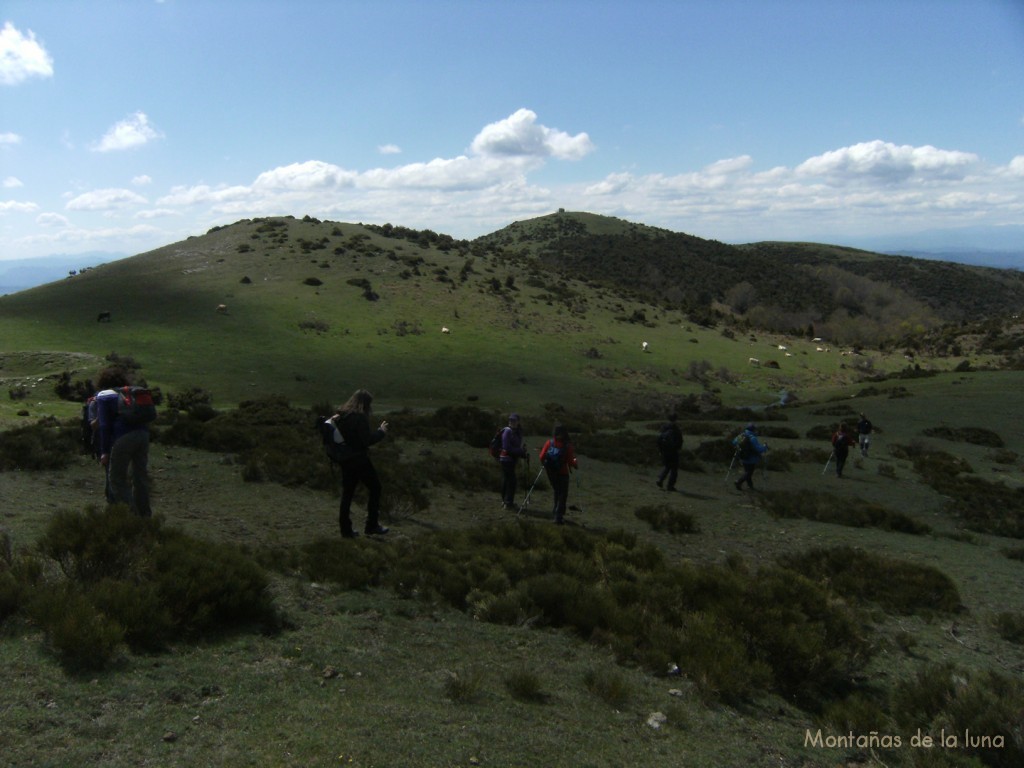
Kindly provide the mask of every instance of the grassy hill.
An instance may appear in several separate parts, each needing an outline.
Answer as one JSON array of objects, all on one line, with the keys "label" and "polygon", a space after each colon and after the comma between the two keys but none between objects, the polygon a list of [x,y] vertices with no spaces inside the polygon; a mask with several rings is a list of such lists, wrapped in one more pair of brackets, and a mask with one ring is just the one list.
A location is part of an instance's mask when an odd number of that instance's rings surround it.
[{"label": "grassy hill", "polygon": [[[8,672],[0,742],[10,764],[159,765],[657,766],[831,766],[855,763],[969,768],[1020,765],[1024,658],[1024,491],[1021,476],[1024,441],[1012,418],[1024,409],[1024,375],[1011,365],[1022,329],[1012,316],[942,327],[879,350],[757,328],[713,301],[706,310],[645,293],[640,282],[605,278],[597,267],[565,273],[544,239],[459,241],[427,231],[278,217],[244,222],[0,300],[0,478],[0,658]],[[138,372],[170,397],[198,386],[212,393],[214,409],[162,409],[151,454],[155,506],[164,529],[126,532],[99,510],[103,480],[94,462],[74,451],[76,403],[57,399],[54,384],[93,376],[112,353],[142,365]],[[393,430],[373,452],[384,481],[387,539],[339,540],[334,479],[311,434],[309,405],[340,400],[362,385],[373,390]],[[519,501],[537,484],[520,516],[499,508],[496,469],[483,446],[508,409],[520,410],[534,456],[556,419],[570,425],[581,459],[570,490],[569,526],[549,524],[550,491],[535,462],[520,472]],[[751,418],[772,447],[754,493],[735,491],[730,438]],[[878,426],[869,458],[853,453],[843,481],[828,466],[830,430],[864,410]],[[670,408],[680,410],[685,441],[678,494],[657,488],[656,430]],[[560,214],[594,232],[649,242],[671,234],[602,217]],[[836,249],[805,274],[854,274],[858,259],[872,281],[875,257]],[[254,595],[230,591],[261,582],[260,615],[268,625],[234,618]],[[961,744],[930,750],[910,745],[916,731],[937,739],[943,729]],[[80,658],[93,644],[110,652],[95,669]],[[160,601],[186,617],[172,627]],[[987,745],[965,744],[964,731],[991,739]]]},{"label": "grassy hill", "polygon": [[1018,311],[1024,297],[1024,277],[1020,272],[885,255],[843,247],[806,243],[756,243],[739,247],[606,217],[560,211],[554,214],[513,224],[479,240],[538,260],[569,275],[581,275],[655,302],[684,307],[697,321],[707,316],[709,308],[736,314],[758,327],[793,333],[808,333],[850,344],[876,344],[915,333],[938,324],[1006,315]]}]

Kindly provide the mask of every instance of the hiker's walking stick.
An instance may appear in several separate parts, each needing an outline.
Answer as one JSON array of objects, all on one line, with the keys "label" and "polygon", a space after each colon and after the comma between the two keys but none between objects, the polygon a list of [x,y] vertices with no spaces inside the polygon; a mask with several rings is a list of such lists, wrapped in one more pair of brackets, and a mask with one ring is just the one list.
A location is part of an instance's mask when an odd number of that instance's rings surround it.
[{"label": "hiker's walking stick", "polygon": [[734,455],[728,469],[725,481],[728,482],[729,480],[738,456],[740,452],[737,450]]},{"label": "hiker's walking stick", "polygon": [[537,475],[517,513],[517,516],[521,515],[527,506],[528,506],[531,494],[544,471],[542,466]]},{"label": "hiker's walking stick", "polygon": [[835,454],[834,449],[830,454],[830,455],[822,472],[822,476],[826,473],[831,462]]}]

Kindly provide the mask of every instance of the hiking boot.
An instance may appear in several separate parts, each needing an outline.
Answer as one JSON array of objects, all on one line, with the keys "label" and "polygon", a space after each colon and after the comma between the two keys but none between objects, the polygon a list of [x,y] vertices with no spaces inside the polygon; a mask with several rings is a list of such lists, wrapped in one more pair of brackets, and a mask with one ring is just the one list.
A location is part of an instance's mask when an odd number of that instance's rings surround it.
[{"label": "hiking boot", "polygon": [[357,538],[359,534],[355,531],[348,531],[341,533],[342,538],[347,538],[352,539]]},{"label": "hiking boot", "polygon": [[364,530],[367,535],[383,535],[389,532],[388,528],[378,524],[377,526],[371,528],[369,527]]}]

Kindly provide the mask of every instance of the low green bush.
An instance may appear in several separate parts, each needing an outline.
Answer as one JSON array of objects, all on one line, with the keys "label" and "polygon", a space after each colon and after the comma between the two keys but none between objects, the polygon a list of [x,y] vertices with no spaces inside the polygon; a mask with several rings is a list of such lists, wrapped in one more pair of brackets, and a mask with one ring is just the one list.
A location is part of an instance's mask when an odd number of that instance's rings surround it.
[{"label": "low green bush", "polygon": [[544,692],[540,676],[534,671],[524,668],[512,670],[504,679],[506,689],[514,699],[528,703],[544,703],[551,697]]},{"label": "low green bush", "polygon": [[924,429],[922,433],[927,436],[954,442],[965,442],[971,444],[995,448],[1002,448],[1006,445],[998,433],[988,429],[979,427],[951,427],[943,425]]},{"label": "low green bush", "polygon": [[979,760],[982,765],[994,768],[1016,768],[1024,764],[1024,741],[1021,737],[1021,713],[1024,709],[1024,685],[1019,678],[1012,678],[993,671],[969,672],[947,663],[925,666],[913,678],[897,684],[890,697],[889,711],[897,727],[914,734],[919,730],[936,738],[941,732],[956,740],[956,744],[946,743],[945,748],[969,759]]},{"label": "low green bush", "polygon": [[616,708],[621,708],[633,697],[633,689],[621,671],[611,666],[588,669],[584,674],[583,683],[588,691],[606,703]]},{"label": "low green bush", "polygon": [[0,594],[9,594],[12,575],[21,592],[14,609],[23,610],[45,630],[49,642],[68,668],[100,668],[110,661],[117,646],[123,642],[136,651],[159,651],[170,639],[207,637],[214,633],[255,626],[265,631],[279,628],[281,621],[270,597],[268,579],[261,566],[232,546],[207,542],[164,527],[160,518],[141,518],[130,514],[125,505],[114,505],[103,511],[90,507],[82,513],[60,512],[52,517],[38,543],[39,557],[53,559],[58,565],[63,578],[44,577],[45,570],[39,565],[0,572]]},{"label": "low green bush", "polygon": [[942,572],[932,567],[904,562],[850,547],[814,549],[803,553],[782,556],[778,559],[782,566],[802,574],[818,584],[827,584],[832,591],[846,599],[864,605],[877,605],[886,611],[902,615],[939,613],[952,614],[962,610],[962,603],[954,582]]},{"label": "low green bush", "polygon": [[19,427],[0,433],[0,471],[44,471],[65,469],[81,451],[80,438],[81,434],[80,427],[77,422],[69,422],[62,424],[49,417],[31,425]]},{"label": "low green bush", "polygon": [[930,533],[930,527],[914,520],[904,513],[890,510],[883,505],[858,499],[847,499],[826,492],[804,491],[767,491],[760,497],[762,506],[776,518],[797,518],[858,528],[873,527],[883,530],[920,535]]},{"label": "low green bush", "polygon": [[1024,645],[1024,613],[1018,612],[1001,612],[995,618],[994,624],[1001,637],[1010,642]]},{"label": "low green bush", "polygon": [[650,524],[651,528],[656,531],[674,534],[684,534],[697,533],[699,529],[693,516],[666,504],[642,506],[634,511],[636,517]]}]

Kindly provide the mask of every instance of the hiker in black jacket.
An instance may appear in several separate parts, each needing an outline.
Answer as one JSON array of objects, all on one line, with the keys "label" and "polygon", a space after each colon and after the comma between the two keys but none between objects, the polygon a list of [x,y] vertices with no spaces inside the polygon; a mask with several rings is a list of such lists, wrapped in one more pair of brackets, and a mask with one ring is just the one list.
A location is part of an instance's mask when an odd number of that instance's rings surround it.
[{"label": "hiker in black jacket", "polygon": [[371,446],[384,439],[388,430],[388,422],[383,420],[378,428],[371,432],[369,421],[373,396],[366,390],[358,389],[331,419],[340,433],[348,449],[349,455],[341,462],[342,488],[339,516],[341,535],[346,538],[355,538],[357,534],[351,523],[351,504],[358,484],[363,483],[368,491],[367,514],[364,530],[366,534],[385,534],[390,530],[379,523],[379,511],[382,488],[375,468],[370,459],[368,451]]},{"label": "hiker in black jacket", "polygon": [[[675,491],[681,450],[683,443],[683,437],[680,429],[677,424],[677,414],[670,414],[668,422],[662,425],[657,442],[663,464],[663,468],[656,482],[659,487],[665,487],[667,491]],[[668,483],[664,485],[667,477]]]}]

